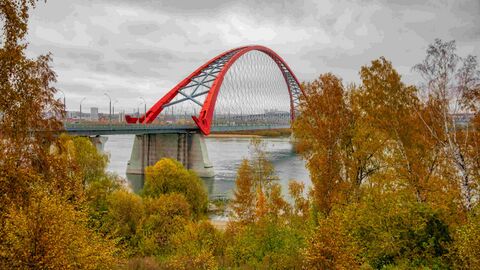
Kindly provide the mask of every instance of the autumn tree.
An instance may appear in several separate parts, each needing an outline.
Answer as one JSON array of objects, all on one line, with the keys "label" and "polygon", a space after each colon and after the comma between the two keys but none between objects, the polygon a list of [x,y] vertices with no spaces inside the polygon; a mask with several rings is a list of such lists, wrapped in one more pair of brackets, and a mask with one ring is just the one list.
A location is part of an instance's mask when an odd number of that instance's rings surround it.
[{"label": "autumn tree", "polygon": [[316,80],[303,86],[305,94],[301,99],[300,108],[300,113],[295,122],[293,128],[295,139],[297,140],[298,148],[301,154],[307,161],[307,166],[310,172],[314,188],[314,204],[322,213],[328,213],[334,204],[344,200],[345,189],[348,184],[343,174],[342,152],[346,145],[348,140],[351,123],[351,114],[348,107],[344,88],[340,79],[331,74],[326,74],[321,76]]},{"label": "autumn tree", "polygon": [[184,195],[176,193],[171,193],[167,194],[163,194],[154,198],[144,198],[145,214],[141,223],[141,227],[137,231],[140,241],[139,251],[145,255],[154,255],[165,254],[171,251],[171,239],[173,235],[183,230],[184,228],[192,218],[191,207]]},{"label": "autumn tree", "polygon": [[307,245],[303,252],[304,260],[305,268],[310,269],[359,269],[359,260],[356,258],[357,250],[353,242],[353,238],[343,226],[341,217],[333,215],[325,218],[320,218],[319,223],[312,234],[307,238]]},{"label": "autumn tree", "polygon": [[276,183],[277,177],[272,163],[268,160],[264,142],[257,138],[253,138],[251,142],[252,151],[250,160],[246,159],[243,160],[237,172],[236,187],[231,205],[234,212],[234,219],[243,224],[251,223],[267,215],[276,216],[285,215],[290,209],[288,204],[283,198],[281,192],[281,187]]},{"label": "autumn tree", "polygon": [[449,264],[445,256],[448,252],[448,248],[452,240],[450,229],[440,211],[431,208],[428,204],[417,201],[415,194],[405,189],[397,189],[393,184],[389,187],[379,186],[370,188],[358,203],[352,204],[338,212],[343,222],[342,229],[348,233],[357,251],[357,256],[362,258],[367,264],[375,269],[390,266],[396,266],[408,269],[426,267],[433,268],[444,268]]},{"label": "autumn tree", "polygon": [[255,197],[254,188],[254,183],[253,172],[248,160],[244,159],[241,164],[238,170],[237,174],[236,183],[236,187],[234,193],[234,198],[232,199],[231,206],[234,212],[235,217],[234,218],[240,222],[244,223],[248,223],[253,222],[254,218]]},{"label": "autumn tree", "polygon": [[378,155],[377,159],[384,168],[383,170],[393,170],[398,180],[402,180],[414,193],[419,202],[427,201],[427,191],[431,189],[432,184],[430,180],[435,174],[440,158],[440,145],[429,134],[421,119],[421,115],[430,109],[422,105],[418,98],[418,92],[415,87],[406,85],[401,81],[401,77],[393,67],[391,62],[383,58],[372,61],[371,65],[361,67],[360,75],[362,82],[355,101],[363,115],[363,120],[366,125],[374,128],[378,135],[382,155]]},{"label": "autumn tree", "polygon": [[145,183],[143,193],[145,197],[157,197],[162,194],[177,193],[183,194],[192,208],[192,212],[197,218],[204,214],[207,208],[208,199],[206,191],[200,178],[192,171],[185,169],[181,163],[173,159],[163,158],[154,165],[146,168],[145,171]]},{"label": "autumn tree", "polygon": [[459,186],[464,206],[467,211],[472,209],[476,192],[474,185],[475,170],[479,170],[474,161],[468,153],[475,150],[475,145],[469,144],[470,132],[477,132],[467,128],[463,128],[457,121],[457,117],[463,113],[467,113],[478,109],[478,95],[480,80],[480,74],[476,57],[470,55],[463,59],[456,54],[456,46],[455,41],[443,42],[437,38],[427,49],[427,54],[425,59],[414,67],[424,79],[423,89],[428,103],[432,105],[432,113],[440,117],[435,117],[436,123],[442,129],[435,129],[432,124],[425,122],[431,136],[440,144],[445,154],[452,162],[456,171]]},{"label": "autumn tree", "polygon": [[305,184],[294,181],[290,181],[289,184],[289,193],[293,201],[293,205],[292,207],[291,214],[295,216],[301,217],[303,220],[307,220],[309,216],[310,207],[310,203],[308,199],[308,198],[305,197],[304,194]]},{"label": "autumn tree", "polygon": [[75,150],[75,155],[76,163],[80,168],[82,175],[84,185],[86,185],[100,179],[105,176],[105,172],[108,162],[108,158],[105,154],[98,152],[94,144],[88,138],[84,137],[73,137],[72,140],[73,146]]},{"label": "autumn tree", "polygon": [[4,214],[6,218],[2,222],[3,229],[0,247],[0,264],[2,269],[115,269],[118,261],[115,255],[118,251],[114,246],[114,241],[102,237],[87,228],[87,216],[82,212],[76,210],[72,204],[66,202],[57,196],[42,192],[36,192],[29,200],[29,204],[22,208],[10,206]]},{"label": "autumn tree", "polygon": [[116,268],[117,260],[115,256],[114,242],[101,238],[99,234],[88,227],[88,217],[85,211],[82,176],[86,170],[77,164],[75,148],[69,139],[58,134],[62,129],[61,119],[64,113],[64,108],[60,101],[54,99],[56,75],[50,66],[51,62],[50,54],[40,56],[35,59],[26,58],[28,21],[30,10],[36,7],[37,0],[1,0],[0,5],[0,24],[2,28],[0,54],[0,154],[0,191],[2,195],[0,201],[0,266],[9,269],[79,269]]},{"label": "autumn tree", "polygon": [[47,157],[50,144],[54,139],[51,133],[45,131],[59,130],[61,126],[58,116],[63,114],[63,105],[53,97],[57,90],[51,85],[56,79],[55,74],[50,67],[51,58],[49,54],[40,56],[35,59],[27,59],[25,52],[27,46],[26,37],[28,25],[29,10],[36,6],[36,1],[5,0],[0,2],[0,16],[2,28],[0,55],[0,152],[2,153],[0,165],[0,192],[4,194],[0,200],[0,208],[11,202],[20,203],[28,200],[30,186],[32,181],[39,181],[48,182],[51,177],[49,168],[52,161]]},{"label": "autumn tree", "polygon": [[266,147],[265,142],[258,138],[253,138],[250,143],[251,150],[251,154],[250,165],[252,169],[254,186],[260,188],[264,192],[267,197],[269,197],[271,186],[277,179],[278,181],[278,177],[275,173],[275,170],[272,163],[268,159],[267,154],[265,150]]},{"label": "autumn tree", "polygon": [[218,269],[218,263],[215,257],[223,256],[223,241],[220,233],[207,221],[201,221],[197,223],[190,223],[183,228],[185,229],[177,233],[172,238],[173,256],[169,259],[168,264],[172,269]]},{"label": "autumn tree", "polygon": [[[265,269],[301,269],[301,251],[305,243],[305,233],[309,223],[304,221],[308,216],[308,203],[303,196],[303,186],[292,184],[295,196],[295,206],[290,205],[283,197],[281,187],[276,181],[277,177],[275,173],[273,165],[269,160],[264,147],[264,143],[257,139],[252,141],[252,155],[250,160],[243,160],[238,170],[235,190],[231,205],[234,215],[227,227],[225,234],[226,247],[225,254],[227,265],[232,265],[236,267],[251,267]],[[297,215],[303,216],[297,220]]]},{"label": "autumn tree", "polygon": [[267,204],[269,214],[273,218],[280,218],[289,216],[292,209],[291,205],[285,200],[283,196],[282,191],[280,184],[276,183],[274,183],[271,187],[268,205]]}]

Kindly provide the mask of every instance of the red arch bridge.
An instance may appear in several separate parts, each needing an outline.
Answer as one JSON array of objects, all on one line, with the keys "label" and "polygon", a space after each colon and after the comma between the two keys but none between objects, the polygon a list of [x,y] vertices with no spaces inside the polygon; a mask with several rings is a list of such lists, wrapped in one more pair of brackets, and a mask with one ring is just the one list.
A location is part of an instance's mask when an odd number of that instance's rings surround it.
[{"label": "red arch bridge", "polygon": [[130,160],[127,169],[127,173],[142,174],[145,167],[151,165],[162,157],[176,158],[188,168],[195,170],[201,176],[208,177],[213,175],[213,167],[209,161],[203,137],[213,132],[261,130],[288,128],[295,117],[300,97],[303,93],[298,80],[286,62],[275,51],[263,46],[244,46],[227,51],[213,58],[201,66],[184,79],[154,104],[149,110],[144,113],[125,117],[127,124],[92,125],[78,124],[66,124],[66,130],[73,135],[90,136],[100,149],[107,138],[99,135],[126,134],[136,134],[135,140]]}]

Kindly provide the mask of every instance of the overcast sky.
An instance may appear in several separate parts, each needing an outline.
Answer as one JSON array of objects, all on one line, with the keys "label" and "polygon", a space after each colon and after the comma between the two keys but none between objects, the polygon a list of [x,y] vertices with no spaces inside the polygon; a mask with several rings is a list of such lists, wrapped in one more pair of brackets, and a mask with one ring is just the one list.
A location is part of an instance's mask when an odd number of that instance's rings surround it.
[{"label": "overcast sky", "polygon": [[435,0],[428,1],[414,0],[378,1],[305,0],[271,1],[205,0],[199,1],[163,0],[48,0],[46,4],[40,2],[30,19],[29,42],[29,57],[49,52],[53,53],[53,65],[58,77],[57,87],[65,92],[68,110],[78,110],[80,100],[86,96],[83,107],[98,106],[101,112],[108,111],[108,99],[103,93],[107,92],[118,101],[117,108],[130,111],[140,103],[140,96],[146,98],[149,107],[186,76],[203,63],[223,51],[242,45],[258,44],[270,47],[285,59],[301,81],[310,81],[322,73],[331,72],[343,78],[344,82],[358,82],[358,71],[360,67],[381,56],[388,57],[407,83],[415,83],[417,78],[411,71],[411,67],[423,59],[427,45],[437,38],[445,40],[456,40],[459,54],[463,56],[469,54],[480,56],[480,0],[459,0],[455,1]]}]

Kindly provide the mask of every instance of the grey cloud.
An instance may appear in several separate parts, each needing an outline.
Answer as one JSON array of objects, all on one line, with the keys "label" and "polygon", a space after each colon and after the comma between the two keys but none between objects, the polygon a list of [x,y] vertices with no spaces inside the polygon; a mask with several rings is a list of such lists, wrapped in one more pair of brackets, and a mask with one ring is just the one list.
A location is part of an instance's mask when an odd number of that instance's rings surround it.
[{"label": "grey cloud", "polygon": [[[45,4],[41,3],[31,16],[30,41],[29,54],[36,55],[52,51],[58,78],[58,84],[67,95],[67,105],[76,108],[82,96],[89,96],[92,103],[98,94],[108,90],[127,107],[131,99],[144,96],[150,104],[199,66],[215,55],[233,47],[249,44],[259,44],[270,47],[280,54],[294,70],[301,80],[310,80],[322,73],[331,71],[344,78],[344,82],[357,81],[359,67],[381,56],[388,57],[412,84],[416,78],[408,69],[424,57],[425,47],[437,37],[447,40],[456,39],[458,46],[464,52],[480,55],[480,2],[476,0],[419,1],[415,0],[374,1],[320,0],[260,1],[213,0],[193,1],[169,0],[106,0],[102,1],[64,0],[50,0]],[[97,106],[105,108],[103,103]]]},{"label": "grey cloud", "polygon": [[128,33],[133,35],[142,36],[147,35],[159,30],[159,25],[155,23],[133,23],[135,24],[130,24],[126,26],[127,31]]},{"label": "grey cloud", "polygon": [[97,51],[89,50],[76,49],[74,50],[69,50],[65,52],[65,56],[70,59],[75,60],[86,60],[90,62],[93,61],[98,62],[96,61],[101,61],[102,57],[103,59],[103,54]]},{"label": "grey cloud", "polygon": [[188,58],[181,54],[181,53],[164,50],[154,49],[136,49],[130,48],[132,49],[120,49],[117,51],[127,58],[133,61],[148,62],[153,62],[151,63],[160,62],[169,62],[184,61],[192,58],[188,57]]}]

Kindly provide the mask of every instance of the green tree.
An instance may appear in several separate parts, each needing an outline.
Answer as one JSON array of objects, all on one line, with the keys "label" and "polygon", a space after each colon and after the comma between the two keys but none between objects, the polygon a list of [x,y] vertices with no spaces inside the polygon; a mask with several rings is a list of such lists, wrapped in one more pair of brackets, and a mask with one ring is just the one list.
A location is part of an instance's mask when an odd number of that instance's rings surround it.
[{"label": "green tree", "polygon": [[125,190],[117,190],[108,196],[108,204],[107,225],[109,234],[119,239],[121,245],[127,248],[127,254],[131,255],[137,253],[138,249],[139,238],[136,231],[139,230],[145,214],[145,208],[141,197]]},{"label": "green tree", "polygon": [[109,232],[107,221],[108,212],[109,208],[109,204],[108,200],[112,193],[121,189],[124,188],[123,183],[124,179],[121,178],[116,175],[112,174],[106,174],[106,175],[88,184],[85,190],[85,200],[88,206],[89,218],[89,226],[95,229],[106,233]]},{"label": "green tree", "polygon": [[226,236],[227,242],[225,251],[227,262],[234,267],[261,269],[302,269],[303,260],[302,249],[305,248],[305,232],[303,227],[297,226],[293,226],[287,223],[281,223],[274,219],[265,218],[258,222],[247,225],[237,229],[234,233],[227,231]]},{"label": "green tree", "polygon": [[472,214],[469,217],[466,223],[459,226],[453,234],[455,240],[452,245],[450,251],[453,253],[450,256],[454,263],[455,268],[460,269],[480,269],[480,219],[479,208],[478,205]]},{"label": "green tree", "polygon": [[188,223],[183,230],[175,234],[172,238],[172,247],[174,250],[173,256],[169,260],[169,266],[173,269],[218,269],[218,264],[215,257],[223,256],[223,240],[221,234],[207,221],[200,221],[197,223]]},{"label": "green tree", "polygon": [[157,197],[162,194],[177,193],[184,195],[191,207],[193,215],[198,218],[204,214],[207,208],[208,198],[205,188],[200,178],[195,173],[184,168],[181,163],[173,159],[163,158],[154,165],[146,168],[145,171],[145,183],[143,193],[144,197]]},{"label": "green tree", "polygon": [[173,193],[163,194],[154,198],[144,198],[145,212],[145,216],[141,224],[141,228],[138,232],[141,240],[140,246],[140,250],[143,255],[152,255],[167,254],[171,252],[172,248],[171,243],[171,239],[173,235],[183,230],[183,229],[191,219],[191,207],[183,194]]},{"label": "green tree", "polygon": [[83,177],[83,181],[84,185],[88,184],[105,177],[105,172],[107,165],[108,161],[108,157],[104,154],[98,152],[96,148],[93,144],[88,138],[84,137],[73,137],[72,140],[75,151],[75,155],[76,163],[79,167]]},{"label": "green tree", "polygon": [[404,266],[408,268],[428,267],[433,268],[446,268],[448,264],[444,257],[452,240],[449,227],[442,218],[442,215],[425,204],[417,201],[415,195],[407,190],[399,191],[394,187],[379,186],[375,188],[370,188],[360,202],[339,210],[343,223],[342,229],[350,234],[361,258],[372,267],[376,269],[388,266]]}]

